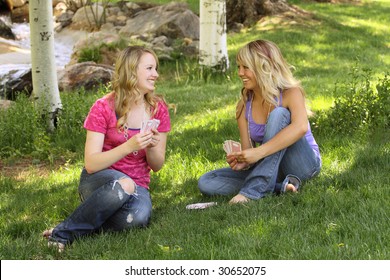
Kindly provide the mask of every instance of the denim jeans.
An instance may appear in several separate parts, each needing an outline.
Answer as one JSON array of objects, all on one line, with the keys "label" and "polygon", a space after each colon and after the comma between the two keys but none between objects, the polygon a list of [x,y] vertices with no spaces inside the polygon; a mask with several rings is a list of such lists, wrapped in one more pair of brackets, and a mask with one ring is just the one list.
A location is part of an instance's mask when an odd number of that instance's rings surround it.
[{"label": "denim jeans", "polygon": [[[318,174],[321,168],[321,160],[313,150],[304,136],[292,145],[273,154],[259,161],[248,170],[235,171],[230,168],[223,168],[209,172],[201,176],[198,182],[198,186],[201,192],[206,195],[230,195],[239,193],[251,199],[259,199],[271,193],[279,193],[282,187],[282,183],[285,177],[290,174],[298,177],[302,181],[307,180]],[[277,133],[290,124],[291,115],[289,111],[282,107],[277,107],[271,113],[267,122],[263,143],[265,143],[274,137]]]},{"label": "denim jeans", "polygon": [[118,180],[129,176],[118,171],[110,169],[106,169],[89,175],[84,168],[80,176],[79,193],[82,201],[78,208],[65,220],[54,228],[50,239],[66,244],[70,244],[78,237],[93,233],[99,230],[107,230],[118,231],[135,227],[146,227],[150,220],[152,209],[152,204],[149,192],[146,188],[140,186],[136,186],[136,191],[130,195],[123,190]]}]

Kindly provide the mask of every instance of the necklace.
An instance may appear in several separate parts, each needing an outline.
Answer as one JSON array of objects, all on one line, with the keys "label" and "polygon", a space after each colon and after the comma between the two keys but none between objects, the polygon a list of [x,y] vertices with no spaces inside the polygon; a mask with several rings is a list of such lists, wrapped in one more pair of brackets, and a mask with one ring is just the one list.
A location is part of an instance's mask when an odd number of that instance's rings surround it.
[{"label": "necklace", "polygon": [[[142,127],[142,125],[144,121],[149,119],[149,115],[146,113],[145,104],[144,102],[142,108],[143,113],[143,117],[142,118],[140,127]],[[123,134],[126,141],[128,141],[129,137],[128,133],[129,127],[127,123],[127,121],[123,126]],[[135,156],[138,155],[138,150],[134,151],[131,153]]]}]

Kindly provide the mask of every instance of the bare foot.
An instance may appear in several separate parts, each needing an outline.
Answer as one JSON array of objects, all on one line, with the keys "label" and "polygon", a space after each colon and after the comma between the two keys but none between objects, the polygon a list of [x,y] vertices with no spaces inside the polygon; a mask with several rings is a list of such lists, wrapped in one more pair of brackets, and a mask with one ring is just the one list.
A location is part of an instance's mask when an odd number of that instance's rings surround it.
[{"label": "bare foot", "polygon": [[286,188],[286,192],[291,192],[295,193],[298,192],[298,191],[294,185],[289,183],[290,184],[287,184]]},{"label": "bare foot", "polygon": [[65,248],[65,244],[58,242],[53,241],[49,241],[48,243],[48,247],[52,247],[57,248],[59,253],[60,253],[64,252]]},{"label": "bare foot", "polygon": [[49,239],[52,234],[53,228],[49,229],[48,229],[43,232],[42,235],[44,238]]},{"label": "bare foot", "polygon": [[229,204],[245,203],[246,203],[250,201],[250,199],[240,194],[237,194],[236,196],[232,198],[229,202]]}]

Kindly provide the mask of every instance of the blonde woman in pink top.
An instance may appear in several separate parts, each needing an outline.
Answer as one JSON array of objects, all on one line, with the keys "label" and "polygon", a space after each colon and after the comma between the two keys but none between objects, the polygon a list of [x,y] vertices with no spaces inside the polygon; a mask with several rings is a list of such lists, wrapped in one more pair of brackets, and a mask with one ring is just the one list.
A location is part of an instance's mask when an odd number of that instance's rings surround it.
[{"label": "blonde woman in pink top", "polygon": [[167,135],[170,130],[170,119],[167,106],[163,99],[154,93],[156,81],[158,77],[158,58],[152,50],[141,46],[129,46],[119,54],[115,66],[115,72],[112,83],[113,91],[95,102],[92,106],[83,126],[87,131],[85,150],[85,166],[82,172],[78,189],[82,201],[79,207],[66,219],[53,229],[47,230],[42,234],[49,239],[49,245],[57,246],[60,251],[73,242],[76,238],[102,230],[111,231],[119,231],[137,227],[146,227],[149,223],[152,210],[152,204],[149,192],[150,171],[158,172],[162,167],[165,159]]}]

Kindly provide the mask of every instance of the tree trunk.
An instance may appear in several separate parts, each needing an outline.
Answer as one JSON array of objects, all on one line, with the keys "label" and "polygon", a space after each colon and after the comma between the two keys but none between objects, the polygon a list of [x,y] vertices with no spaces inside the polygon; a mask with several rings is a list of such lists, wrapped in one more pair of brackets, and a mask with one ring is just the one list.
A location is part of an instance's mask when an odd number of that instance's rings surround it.
[{"label": "tree trunk", "polygon": [[199,60],[201,65],[212,67],[224,72],[228,69],[229,65],[227,47],[226,20],[226,5],[225,0],[200,0],[200,30],[199,53]]},{"label": "tree trunk", "polygon": [[52,0],[35,0],[29,2],[30,35],[31,47],[32,78],[33,82],[33,95],[39,107],[42,111],[42,115],[46,118],[49,131],[54,131],[56,119],[58,113],[62,107],[58,86],[57,75],[54,52],[54,30]]},{"label": "tree trunk", "polygon": [[228,19],[227,24],[228,28],[234,27],[233,26],[238,23],[246,25],[244,26],[249,26],[255,23],[262,17],[267,15],[271,15],[287,11],[290,7],[286,0],[226,0],[226,3]]}]

